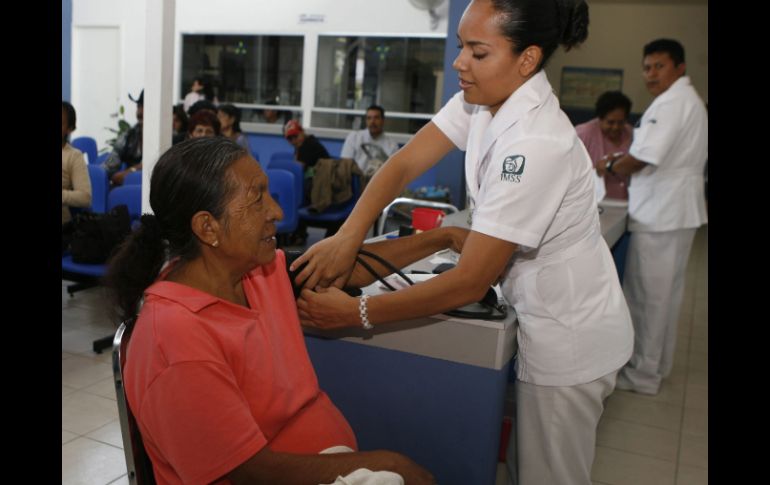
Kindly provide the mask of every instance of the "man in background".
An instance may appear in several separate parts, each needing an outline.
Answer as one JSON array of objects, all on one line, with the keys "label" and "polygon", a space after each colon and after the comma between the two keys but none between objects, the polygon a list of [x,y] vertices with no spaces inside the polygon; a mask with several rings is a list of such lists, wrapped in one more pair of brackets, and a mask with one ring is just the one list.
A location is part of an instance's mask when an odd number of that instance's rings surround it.
[{"label": "man in background", "polygon": [[696,229],[707,222],[705,205],[703,173],[708,154],[708,126],[705,106],[686,75],[684,48],[679,42],[669,39],[658,39],[646,45],[643,51],[643,74],[647,89],[655,98],[643,115],[633,135],[633,141],[627,155],[606,155],[597,165],[598,174],[613,173],[632,176],[629,187],[629,230],[631,234],[626,262],[623,287],[634,325],[635,335],[634,352],[629,362],[619,373],[615,388],[653,395],[659,392],[662,379],[668,376],[672,368],[687,263]]},{"label": "man in background", "polygon": [[384,122],[385,118],[384,109],[377,105],[371,105],[366,111],[366,129],[351,132],[346,138],[341,153],[341,158],[353,158],[364,174],[365,179],[369,180],[385,161],[399,149],[398,144],[384,133]]}]

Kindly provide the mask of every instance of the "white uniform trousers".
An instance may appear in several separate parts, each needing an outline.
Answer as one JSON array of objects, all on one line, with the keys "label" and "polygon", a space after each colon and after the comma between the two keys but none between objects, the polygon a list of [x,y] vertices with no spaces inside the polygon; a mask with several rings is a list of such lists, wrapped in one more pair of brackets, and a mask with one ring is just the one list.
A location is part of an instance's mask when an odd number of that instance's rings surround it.
[{"label": "white uniform trousers", "polygon": [[617,370],[591,382],[572,386],[541,386],[516,380],[516,417],[505,459],[509,475],[509,485],[591,485],[591,470],[594,458],[597,426],[604,408],[603,402],[614,389],[617,374]]},{"label": "white uniform trousers", "polygon": [[687,264],[696,228],[662,232],[631,232],[626,261],[623,288],[632,319],[635,333],[634,351],[629,362],[619,373],[617,388],[648,394],[657,394],[663,378],[668,376],[672,368],[677,332],[677,325],[682,303]]}]

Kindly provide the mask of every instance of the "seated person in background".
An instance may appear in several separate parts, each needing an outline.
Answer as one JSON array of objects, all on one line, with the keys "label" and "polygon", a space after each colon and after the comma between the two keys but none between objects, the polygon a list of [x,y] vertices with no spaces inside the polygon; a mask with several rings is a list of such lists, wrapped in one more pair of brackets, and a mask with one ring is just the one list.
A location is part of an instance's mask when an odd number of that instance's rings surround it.
[{"label": "seated person in background", "polygon": [[65,226],[72,218],[69,207],[90,207],[92,200],[91,183],[83,153],[71,146],[68,142],[70,133],[76,129],[76,113],[74,107],[66,101],[62,101],[62,252],[68,247],[71,234],[70,225]]},{"label": "seated person in background", "polygon": [[[189,140],[174,146],[161,156],[152,173],[149,198],[153,214],[144,214],[139,229],[131,234],[110,262],[108,280],[124,320],[136,315],[140,299],[144,298],[127,350],[124,377],[126,395],[150,457],[157,483],[228,483],[315,484],[335,482],[336,478],[355,472],[396,479],[378,483],[435,483],[429,472],[401,454],[384,450],[357,452],[355,435],[343,415],[320,388],[305,346],[283,252],[276,251],[275,224],[284,215],[268,191],[268,179],[258,163],[241,146],[223,137]],[[459,251],[468,232],[458,228],[441,228],[412,237],[366,247],[402,266],[448,246]],[[371,282],[355,271],[348,282],[358,285]],[[349,452],[323,454],[319,452],[344,445]]]},{"label": "seated person in background", "polygon": [[183,108],[182,104],[174,105],[173,112],[173,125],[172,144],[175,144],[185,140],[187,136],[188,121],[188,117]]},{"label": "seated person in background", "polygon": [[212,137],[221,135],[221,128],[219,120],[215,114],[208,110],[201,110],[191,116],[188,123],[188,137],[191,138]]},{"label": "seated person in background", "polygon": [[[312,191],[312,183],[314,172],[314,167],[319,159],[324,158],[331,158],[327,150],[314,135],[306,135],[303,128],[297,120],[291,119],[284,125],[284,135],[288,142],[295,147],[294,158],[303,166],[304,182],[304,187],[303,206],[310,204],[310,195]],[[291,236],[290,241],[290,245],[304,245],[307,239],[307,225],[304,220],[300,220],[297,228]]]},{"label": "seated person in background", "polygon": [[[278,110],[266,108],[262,112],[262,122],[270,124],[281,123],[281,115]],[[265,102],[265,104],[273,106],[277,105],[276,101],[271,99]]]},{"label": "seated person in background", "polygon": [[350,158],[354,159],[363,172],[366,179],[370,179],[385,161],[399,149],[398,144],[383,132],[385,116],[383,107],[376,105],[371,105],[366,111],[366,129],[351,132],[346,138],[341,153],[341,158]]},{"label": "seated person in background", "polygon": [[192,106],[190,108],[188,112],[188,117],[192,117],[196,113],[199,111],[204,110],[210,111],[212,114],[217,115],[217,109],[216,105],[212,102],[208,100],[202,100],[197,102]]},{"label": "seated person in background", "polygon": [[284,127],[284,135],[287,140],[295,149],[294,154],[295,160],[302,164],[305,180],[305,187],[306,199],[310,191],[308,187],[312,180],[313,172],[313,168],[319,159],[324,158],[330,158],[328,151],[314,135],[306,135],[303,128],[297,120],[292,119],[288,121]]},{"label": "seated person in background", "polygon": [[234,141],[246,149],[250,150],[248,138],[241,130],[240,124],[241,112],[239,108],[231,104],[224,104],[219,106],[218,107],[217,116],[221,126],[221,134],[226,137]]},{"label": "seated person in background", "polygon": [[191,86],[191,90],[185,97],[182,105],[185,112],[189,114],[190,107],[198,101],[205,99],[206,97],[204,93],[204,80],[200,77],[194,78]]},{"label": "seated person in background", "polygon": [[[631,100],[620,91],[608,91],[599,96],[596,103],[596,118],[575,127],[578,135],[583,142],[595,167],[605,156],[617,153],[623,154],[627,152],[632,142],[633,129],[627,121],[631,110]],[[605,173],[604,178],[607,198],[628,200],[628,185],[630,176],[610,173]]]},{"label": "seated person in background", "polygon": [[[126,132],[119,136],[113,147],[113,151],[104,163],[109,178],[112,185],[122,185],[124,180],[128,173],[137,171],[142,169],[143,118],[143,89],[140,95],[136,101],[129,93],[129,98],[137,104],[136,112],[137,124]],[[121,164],[125,164],[125,169],[121,170]]]}]

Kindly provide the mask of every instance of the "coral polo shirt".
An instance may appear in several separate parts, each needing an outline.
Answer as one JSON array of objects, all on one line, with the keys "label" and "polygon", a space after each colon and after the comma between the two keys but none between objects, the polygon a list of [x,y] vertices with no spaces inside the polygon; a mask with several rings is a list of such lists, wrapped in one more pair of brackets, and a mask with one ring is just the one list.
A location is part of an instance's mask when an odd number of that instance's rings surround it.
[{"label": "coral polo shirt", "polygon": [[209,483],[221,478],[266,446],[276,452],[315,454],[328,447],[342,444],[357,449],[354,433],[345,418],[319,386],[305,346],[282,251],[272,263],[256,268],[244,276],[243,285],[250,308],[243,307],[181,284],[160,279],[145,291],[145,301],[129,344],[124,372],[125,387],[129,404],[137,420],[145,445],[153,463],[156,478],[159,484]]}]

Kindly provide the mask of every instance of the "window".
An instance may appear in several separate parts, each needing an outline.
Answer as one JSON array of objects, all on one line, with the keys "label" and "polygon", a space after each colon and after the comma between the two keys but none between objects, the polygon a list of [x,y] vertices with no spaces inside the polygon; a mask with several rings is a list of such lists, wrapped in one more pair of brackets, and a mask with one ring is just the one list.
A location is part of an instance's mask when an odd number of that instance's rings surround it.
[{"label": "window", "polygon": [[288,117],[300,110],[304,37],[298,36],[220,35],[184,34],[182,38],[182,70],[180,91],[182,98],[189,92],[194,78],[200,77],[211,86],[211,94],[221,103],[232,103],[242,108],[242,122],[262,121],[263,110],[273,108]]},{"label": "window", "polygon": [[386,131],[406,133],[414,133],[432,117],[440,108],[443,78],[444,38],[363,37],[332,36],[320,35],[318,45],[315,102],[313,109],[312,126],[351,129],[364,128],[363,111],[371,104],[380,104],[386,111]]}]

